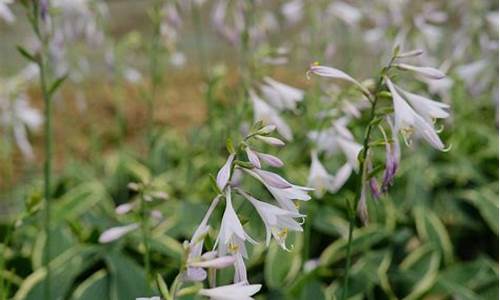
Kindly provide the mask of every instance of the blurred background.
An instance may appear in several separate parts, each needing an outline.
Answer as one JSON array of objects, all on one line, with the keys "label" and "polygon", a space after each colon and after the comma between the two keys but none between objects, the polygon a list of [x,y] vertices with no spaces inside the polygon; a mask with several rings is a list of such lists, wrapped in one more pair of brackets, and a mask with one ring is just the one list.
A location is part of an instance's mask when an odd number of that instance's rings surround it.
[{"label": "blurred background", "polygon": [[[423,49],[426,53],[416,62],[439,68],[449,76],[441,82],[408,82],[411,87],[451,105],[451,117],[443,123],[442,138],[451,150],[441,153],[418,141],[403,150],[401,166],[393,189],[378,202],[370,201],[370,224],[356,228],[350,299],[498,299],[498,3],[494,1],[335,1],[317,0],[263,1],[53,0],[52,23],[54,33],[50,51],[54,76],[69,75],[54,100],[54,210],[55,220],[52,258],[58,259],[63,267],[55,275],[61,282],[58,299],[126,299],[151,293],[145,285],[140,246],[135,236],[111,246],[97,244],[99,233],[110,226],[127,223],[129,217],[115,215],[114,207],[136,197],[126,186],[145,177],[155,178],[169,198],[156,206],[163,216],[154,230],[154,269],[172,282],[182,251],[182,242],[190,236],[213,197],[209,179],[226,160],[225,138],[238,138],[253,122],[252,106],[244,104],[246,85],[254,86],[266,76],[306,92],[296,110],[281,113],[295,135],[280,155],[287,165],[283,172],[302,186],[307,183],[312,145],[307,133],[322,127],[315,116],[339,105],[340,84],[306,79],[306,71],[313,61],[341,69],[362,81],[376,76],[397,44],[406,50]],[[40,269],[45,239],[40,230],[40,202],[43,184],[43,108],[36,68],[21,56],[15,46],[38,48],[20,3],[0,0],[0,235],[4,252],[2,263],[4,299],[40,299]],[[344,199],[354,196],[356,185],[353,177],[339,192],[314,198],[301,208],[308,215],[304,235],[291,236],[295,248],[288,254],[274,245],[268,250],[257,246],[249,261],[249,281],[265,284],[259,299],[334,299],[341,291],[348,221]],[[361,139],[367,119],[362,112],[349,126],[357,140]],[[336,156],[322,160],[328,170],[336,170],[341,164]],[[148,96],[152,86],[157,86],[152,114],[148,110]],[[263,234],[261,226],[249,225],[251,233]],[[64,260],[72,250],[81,260]],[[242,206],[241,213],[251,219],[250,209]],[[321,93],[329,94],[329,102],[322,98]]]}]

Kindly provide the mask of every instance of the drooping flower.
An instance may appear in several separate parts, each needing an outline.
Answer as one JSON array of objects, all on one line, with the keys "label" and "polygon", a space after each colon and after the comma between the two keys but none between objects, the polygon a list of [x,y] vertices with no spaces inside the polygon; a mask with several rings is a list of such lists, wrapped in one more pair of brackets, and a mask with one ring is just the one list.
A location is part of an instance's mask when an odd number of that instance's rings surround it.
[{"label": "drooping flower", "polygon": [[219,256],[224,256],[228,252],[232,254],[239,252],[245,257],[247,256],[245,245],[245,241],[249,241],[251,243],[256,243],[244,230],[233,207],[231,197],[231,188],[227,187],[225,195],[226,205],[215,246],[219,245]]},{"label": "drooping flower", "polygon": [[13,3],[13,0],[0,0],[0,18],[2,18],[5,22],[9,23],[13,23],[15,21],[15,17],[14,15],[8,6],[9,5]]},{"label": "drooping flower", "polygon": [[271,166],[279,168],[283,166],[284,164],[279,158],[273,155],[259,152],[256,152],[258,158]]},{"label": "drooping flower", "polygon": [[113,241],[117,240],[129,233],[139,228],[139,224],[135,223],[127,225],[114,227],[113,227],[106,230],[100,235],[99,240],[98,238],[100,244],[109,243]]},{"label": "drooping flower", "polygon": [[446,75],[441,71],[435,68],[429,67],[422,67],[399,63],[400,64],[395,64],[394,66],[402,70],[406,70],[411,71],[428,78],[433,79],[441,79],[446,77]]},{"label": "drooping flower", "polygon": [[439,150],[444,150],[444,145],[440,139],[432,125],[416,112],[411,107],[403,98],[397,90],[389,78],[385,76],[385,81],[392,95],[394,108],[395,126],[396,130],[400,130],[407,141],[413,132],[422,137],[432,146]]},{"label": "drooping flower", "polygon": [[252,101],[253,105],[254,116],[255,122],[262,121],[265,125],[270,124],[275,125],[278,132],[281,135],[287,140],[292,140],[293,138],[292,132],[290,128],[275,109],[268,104],[262,99],[252,90],[250,90],[249,94]]},{"label": "drooping flower", "polygon": [[265,84],[261,86],[261,90],[263,94],[265,99],[275,107],[280,110],[295,110],[298,102],[302,100],[304,96],[304,91],[297,88],[292,87],[283,83],[277,81],[269,77],[265,77],[264,80]]},{"label": "drooping flower", "polygon": [[243,282],[232,284],[209,289],[201,289],[198,294],[200,295],[208,297],[213,300],[253,300],[252,296],[258,292],[261,288],[261,284],[255,284],[249,285]]},{"label": "drooping flower", "polygon": [[384,174],[383,172],[382,191],[387,192],[389,188],[392,184],[398,168],[400,161],[400,146],[397,131],[394,126],[392,121],[387,117],[387,122],[391,128],[392,136],[392,141],[389,141],[384,134],[386,152],[385,165]]},{"label": "drooping flower", "polygon": [[450,106],[447,104],[435,101],[419,95],[408,92],[397,86],[396,88],[404,98],[408,101],[418,114],[424,118],[427,121],[431,123],[436,119],[445,118],[449,117],[448,110]]},{"label": "drooping flower", "polygon": [[327,171],[320,161],[318,155],[316,151],[311,151],[311,163],[309,176],[308,181],[308,185],[315,189],[314,192],[315,196],[319,198],[323,196],[325,192],[330,190],[333,185],[334,180],[334,176],[328,173]]},{"label": "drooping flower", "polygon": [[331,78],[347,81],[355,85],[363,91],[363,93],[368,94],[370,94],[369,93],[365,87],[358,81],[346,73],[338,69],[330,67],[320,65],[316,63],[311,65],[307,73],[307,76],[312,73],[322,77],[326,77]]},{"label": "drooping flower", "polygon": [[290,211],[256,199],[250,195],[239,189],[238,192],[248,200],[254,206],[265,225],[266,229],[266,246],[268,246],[272,235],[278,243],[283,249],[288,250],[285,243],[287,235],[289,230],[302,232],[301,224],[294,219],[306,217],[299,213]]}]

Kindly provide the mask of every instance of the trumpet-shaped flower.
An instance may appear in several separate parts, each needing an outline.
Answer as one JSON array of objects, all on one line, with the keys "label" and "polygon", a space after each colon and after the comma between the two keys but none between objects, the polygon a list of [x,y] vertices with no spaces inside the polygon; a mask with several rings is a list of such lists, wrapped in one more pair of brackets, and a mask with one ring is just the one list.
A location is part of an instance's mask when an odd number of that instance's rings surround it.
[{"label": "trumpet-shaped flower", "polygon": [[219,255],[222,256],[229,252],[233,254],[240,252],[245,258],[246,256],[245,240],[255,244],[256,243],[244,230],[233,207],[231,197],[231,190],[229,187],[225,192],[226,206],[221,223],[221,225],[215,246],[219,245]]},{"label": "trumpet-shaped flower", "polygon": [[250,195],[241,190],[237,191],[248,200],[254,206],[265,225],[266,229],[266,246],[269,246],[272,235],[283,249],[287,249],[285,242],[289,230],[302,232],[301,224],[294,219],[306,217],[299,213],[290,211],[256,199]]},{"label": "trumpet-shaped flower", "polygon": [[256,152],[258,158],[271,166],[279,168],[283,166],[284,164],[279,158],[273,155],[264,153]]},{"label": "trumpet-shaped flower", "polygon": [[385,81],[392,95],[394,108],[395,124],[396,130],[402,131],[406,139],[408,139],[413,131],[419,136],[423,137],[430,145],[439,150],[444,150],[444,145],[440,139],[432,125],[421,116],[415,112],[399,93],[389,78],[385,77]]},{"label": "trumpet-shaped flower", "polygon": [[269,77],[265,77],[263,81],[267,84],[261,86],[261,90],[266,100],[278,109],[281,110],[295,110],[298,102],[302,100],[304,96],[304,91],[287,85],[283,83],[277,81]]},{"label": "trumpet-shaped flower", "polygon": [[367,90],[362,84],[346,73],[338,69],[330,67],[318,65],[317,63],[311,65],[307,73],[307,76],[312,73],[322,77],[326,77],[331,78],[347,81],[355,85],[363,91],[363,93],[368,94],[370,93]]},{"label": "trumpet-shaped flower", "polygon": [[446,77],[446,75],[441,71],[435,68],[429,67],[421,67],[405,64],[399,63],[401,64],[395,64],[395,66],[399,68],[399,69],[411,71],[428,78],[433,79],[441,79]]},{"label": "trumpet-shaped flower", "polygon": [[278,203],[281,208],[288,210],[297,214],[298,210],[293,200],[307,201],[312,198],[307,193],[315,189],[308,187],[304,187],[296,185],[290,184],[290,187],[284,188],[278,188],[273,186],[268,183],[258,174],[253,170],[245,169],[245,171],[253,177],[260,181],[273,196]]},{"label": "trumpet-shaped flower", "polygon": [[401,87],[396,87],[396,88],[404,98],[408,101],[418,114],[424,118],[427,121],[432,123],[435,119],[450,117],[447,111],[449,109],[449,105],[444,103],[438,102],[416,94],[411,93],[400,88]]},{"label": "trumpet-shaped flower", "polygon": [[254,91],[250,90],[250,97],[252,101],[254,110],[254,118],[256,122],[261,121],[266,124],[270,124],[275,125],[278,132],[281,135],[287,140],[292,140],[293,136],[290,128],[283,119],[279,116],[278,112],[257,95]]},{"label": "trumpet-shaped flower", "polygon": [[232,284],[209,289],[201,289],[198,294],[200,295],[208,297],[213,300],[253,300],[252,296],[258,292],[261,288],[261,284],[255,284],[249,285],[243,282]]},{"label": "trumpet-shaped flower", "polygon": [[323,196],[325,192],[331,190],[329,189],[333,186],[334,176],[330,175],[320,161],[316,151],[311,151],[311,164],[309,176],[308,181],[308,185],[314,188],[314,193],[318,198]]}]

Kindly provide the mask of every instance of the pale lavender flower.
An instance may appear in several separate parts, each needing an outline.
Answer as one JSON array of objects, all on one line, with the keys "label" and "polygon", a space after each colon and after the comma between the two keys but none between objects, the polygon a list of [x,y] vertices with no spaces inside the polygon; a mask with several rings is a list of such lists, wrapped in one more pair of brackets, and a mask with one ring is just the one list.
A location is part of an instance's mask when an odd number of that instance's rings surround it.
[{"label": "pale lavender flower", "polygon": [[355,85],[362,90],[365,94],[370,94],[367,90],[362,84],[346,73],[338,69],[333,68],[331,67],[323,66],[316,64],[312,64],[306,74],[308,77],[312,73],[322,77],[326,77],[331,78],[347,81]]},{"label": "pale lavender flower", "polygon": [[284,164],[279,158],[273,155],[259,152],[256,152],[257,155],[259,159],[273,167],[281,168]]},{"label": "pale lavender flower", "polygon": [[368,222],[368,213],[366,199],[366,182],[363,182],[360,197],[358,201],[357,208],[357,212],[358,216],[365,226]]},{"label": "pale lavender flower", "polygon": [[265,123],[266,125],[270,124],[275,125],[277,130],[279,134],[289,141],[293,139],[293,137],[291,129],[281,117],[276,109],[275,109],[268,104],[262,99],[252,90],[249,92],[253,105],[254,116],[255,122],[261,121]]},{"label": "pale lavender flower", "polygon": [[258,292],[261,288],[261,284],[255,284],[249,285],[242,282],[218,287],[209,289],[201,289],[198,294],[200,295],[208,297],[213,300],[253,300],[252,296]]},{"label": "pale lavender flower", "polygon": [[9,23],[13,23],[15,21],[15,17],[14,15],[8,6],[9,5],[13,3],[13,0],[0,0],[0,18],[2,18],[5,22]]},{"label": "pale lavender flower", "polygon": [[398,168],[400,161],[400,149],[399,140],[397,135],[397,131],[394,126],[391,120],[388,119],[387,122],[391,128],[392,136],[392,142],[386,139],[385,143],[386,151],[386,156],[385,167],[383,176],[382,189],[383,192],[387,192],[389,188],[392,184]]},{"label": "pale lavender flower", "polygon": [[285,144],[283,141],[277,138],[273,137],[258,135],[255,136],[255,137],[260,140],[270,145],[275,146],[284,146]]},{"label": "pale lavender flower", "polygon": [[115,208],[115,213],[118,215],[122,215],[126,214],[132,210],[133,209],[135,205],[132,203],[125,203],[120,205]]},{"label": "pale lavender flower", "polygon": [[233,207],[231,197],[231,188],[228,187],[225,194],[226,204],[218,236],[216,240],[215,247],[219,246],[219,255],[223,256],[228,252],[232,254],[240,252],[245,257],[247,256],[246,252],[245,243],[247,240],[251,243],[256,244],[255,240],[250,237],[244,230]]},{"label": "pale lavender flower", "polygon": [[235,156],[235,154],[230,154],[222,168],[220,169],[217,175],[216,181],[218,188],[222,191],[223,191],[227,184],[230,178],[231,172],[231,166]]},{"label": "pale lavender flower", "polygon": [[270,171],[262,170],[255,168],[251,170],[260,177],[264,183],[275,188],[282,189],[284,189],[292,187],[292,185],[282,177],[279,175]]},{"label": "pale lavender flower", "polygon": [[328,173],[324,166],[321,163],[319,159],[316,151],[311,151],[311,163],[309,176],[308,181],[308,186],[314,188],[314,192],[315,196],[319,198],[323,196],[326,191],[330,191],[333,185],[335,177]]},{"label": "pale lavender flower", "polygon": [[135,223],[127,225],[114,227],[108,229],[101,234],[99,238],[99,243],[109,243],[113,241],[117,240],[129,233],[139,228],[139,224]]},{"label": "pale lavender flower", "polygon": [[290,211],[256,199],[243,191],[238,189],[238,192],[248,200],[254,206],[265,225],[266,229],[266,246],[269,246],[272,235],[278,243],[283,249],[288,250],[286,246],[286,238],[289,230],[301,232],[303,230],[299,222],[294,219],[299,218],[303,218],[306,216],[299,213]]},{"label": "pale lavender flower", "polygon": [[422,137],[435,148],[439,150],[444,150],[444,145],[440,139],[432,125],[421,116],[414,111],[410,106],[402,97],[392,83],[389,78],[385,77],[385,81],[392,95],[394,108],[395,124],[395,128],[403,133],[403,135],[407,141],[411,136],[412,132],[415,131],[417,135]]},{"label": "pale lavender flower", "polygon": [[295,110],[298,102],[302,100],[304,96],[304,91],[297,88],[292,87],[283,83],[277,81],[269,77],[265,77],[263,81],[267,84],[260,87],[267,101],[275,106],[278,110]]},{"label": "pale lavender flower", "polygon": [[196,261],[188,263],[190,267],[201,268],[210,268],[221,269],[226,268],[233,265],[237,259],[233,256],[221,256],[223,257],[212,258],[214,259],[206,260]]},{"label": "pale lavender flower", "polygon": [[441,71],[435,68],[429,67],[421,67],[405,64],[399,63],[401,64],[396,64],[393,66],[397,67],[402,70],[406,70],[411,71],[428,78],[433,79],[442,79],[446,77],[446,75]]},{"label": "pale lavender flower", "polygon": [[255,167],[260,169],[261,167],[261,165],[258,154],[249,147],[246,147],[245,149],[248,159]]}]

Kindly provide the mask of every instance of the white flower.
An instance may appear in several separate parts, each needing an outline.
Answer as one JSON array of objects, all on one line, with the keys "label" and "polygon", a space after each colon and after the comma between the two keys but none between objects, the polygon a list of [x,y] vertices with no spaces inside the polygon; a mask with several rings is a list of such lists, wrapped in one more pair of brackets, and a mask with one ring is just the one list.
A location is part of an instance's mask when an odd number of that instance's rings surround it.
[{"label": "white flower", "polygon": [[264,184],[264,185],[273,196],[280,206],[282,208],[290,211],[295,213],[299,212],[293,200],[307,201],[312,198],[307,193],[314,190],[313,188],[306,187],[290,184],[290,187],[286,188],[278,188],[274,187],[266,182],[260,175],[253,171],[248,169],[245,169],[246,172]]},{"label": "white flower", "polygon": [[425,77],[432,79],[441,79],[446,77],[446,75],[441,71],[435,68],[429,67],[419,67],[406,64],[395,64],[395,66],[403,70],[407,70],[412,71]]},{"label": "white flower", "polygon": [[281,140],[279,139],[274,137],[257,135],[255,137],[260,140],[270,145],[275,146],[283,146],[286,144]]},{"label": "white flower", "polygon": [[249,148],[251,147],[246,147],[245,150],[249,161],[257,168],[261,168],[261,166],[260,162],[259,157],[256,152],[251,149]]},{"label": "white flower", "polygon": [[153,296],[155,297],[141,297],[135,299],[137,300],[160,300],[162,299],[158,296]]},{"label": "white flower", "polygon": [[323,196],[326,191],[330,189],[333,184],[334,176],[330,175],[325,168],[321,163],[319,159],[316,151],[311,151],[311,163],[309,176],[308,181],[308,186],[315,188],[314,192],[315,196],[319,198]]},{"label": "white flower", "polygon": [[401,131],[406,139],[408,139],[414,131],[417,135],[422,137],[435,148],[440,150],[444,150],[444,145],[435,131],[432,125],[421,116],[414,111],[398,92],[389,78],[385,77],[385,81],[392,95],[394,108],[395,124],[395,129]]},{"label": "white flower", "polygon": [[123,215],[126,214],[134,208],[134,204],[132,203],[125,203],[120,205],[115,208],[115,213],[119,215]]},{"label": "white flower", "polygon": [[135,223],[127,225],[114,227],[108,229],[101,234],[99,238],[99,243],[108,243],[116,240],[119,239],[130,232],[139,228],[139,224]]},{"label": "white flower", "polygon": [[14,15],[7,5],[11,4],[14,2],[11,0],[0,0],[0,18],[2,18],[5,22],[10,23],[14,22],[15,21],[15,17]]},{"label": "white flower", "polygon": [[257,155],[259,159],[274,167],[276,167],[278,168],[283,166],[284,164],[279,158],[273,155],[264,153],[256,152]]},{"label": "white flower", "polygon": [[369,94],[369,93],[363,85],[352,77],[346,73],[338,69],[336,69],[331,67],[323,66],[316,64],[312,64],[309,69],[307,73],[308,77],[310,73],[313,73],[322,77],[326,77],[331,78],[347,81],[354,84],[355,85],[361,89],[365,94]]},{"label": "white flower", "polygon": [[231,189],[228,188],[225,195],[226,205],[217,239],[215,245],[216,248],[220,243],[219,250],[219,256],[224,256],[228,251],[232,254],[240,252],[245,257],[247,256],[244,242],[247,240],[252,243],[256,243],[244,230],[233,207],[231,197]]},{"label": "white flower", "polygon": [[216,182],[218,187],[221,191],[224,190],[224,189],[228,182],[231,174],[230,175],[231,169],[231,165],[234,159],[235,155],[236,154],[230,154],[222,168],[220,169],[217,175]]},{"label": "white flower", "polygon": [[272,235],[283,249],[288,250],[285,243],[287,235],[289,230],[303,232],[301,225],[294,218],[303,218],[305,216],[296,212],[292,212],[262,201],[258,200],[241,190],[237,191],[242,195],[249,201],[250,201],[257,211],[265,225],[266,229],[266,246],[269,246],[270,240]]},{"label": "white flower", "polygon": [[264,183],[271,186],[279,189],[283,189],[290,188],[292,185],[282,177],[279,175],[275,173],[264,170],[262,170],[254,168],[253,171],[261,178]]},{"label": "white flower", "polygon": [[260,121],[264,122],[266,125],[269,124],[275,125],[278,132],[281,135],[287,140],[292,140],[293,138],[292,132],[290,128],[283,119],[279,116],[278,112],[257,95],[254,91],[250,90],[250,97],[252,101],[254,110],[254,116],[255,122]]},{"label": "white flower", "polygon": [[236,260],[234,256],[221,256],[223,257],[219,257],[208,260],[197,261],[188,263],[190,267],[203,268],[211,268],[220,269],[225,268],[234,264]]},{"label": "white flower", "polygon": [[295,110],[298,102],[302,100],[304,95],[304,91],[287,85],[277,81],[269,77],[265,77],[264,80],[266,84],[261,86],[261,90],[266,100],[280,110]]},{"label": "white flower", "polygon": [[199,291],[199,295],[206,296],[213,300],[252,300],[252,296],[258,292],[261,288],[261,284],[255,284],[249,285],[242,282],[232,284],[209,289],[202,289]]},{"label": "white flower", "polygon": [[396,86],[396,88],[401,94],[411,105],[427,122],[432,122],[436,119],[449,117],[449,113],[446,111],[449,109],[449,105],[444,103],[438,102],[416,94],[411,93],[400,88]]}]

